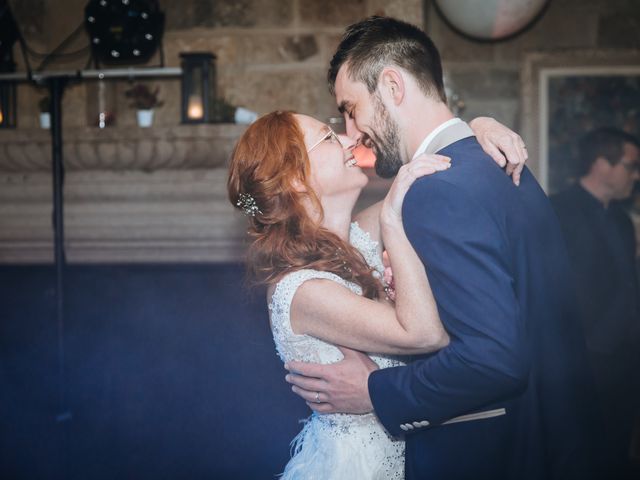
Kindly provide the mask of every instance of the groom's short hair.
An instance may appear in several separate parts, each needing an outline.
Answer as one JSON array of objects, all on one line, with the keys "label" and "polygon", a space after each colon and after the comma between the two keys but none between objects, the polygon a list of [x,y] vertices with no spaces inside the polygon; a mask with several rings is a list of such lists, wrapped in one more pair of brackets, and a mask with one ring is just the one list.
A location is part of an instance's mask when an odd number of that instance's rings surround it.
[{"label": "groom's short hair", "polygon": [[431,97],[437,98],[446,103],[441,62],[439,52],[430,38],[420,29],[408,23],[388,17],[372,16],[348,27],[330,63],[328,74],[329,90],[335,95],[335,83],[338,72],[342,65],[348,64],[348,76],[353,80],[363,82],[371,93],[375,92],[380,74],[385,66],[392,64],[400,67],[412,74],[425,94]]}]

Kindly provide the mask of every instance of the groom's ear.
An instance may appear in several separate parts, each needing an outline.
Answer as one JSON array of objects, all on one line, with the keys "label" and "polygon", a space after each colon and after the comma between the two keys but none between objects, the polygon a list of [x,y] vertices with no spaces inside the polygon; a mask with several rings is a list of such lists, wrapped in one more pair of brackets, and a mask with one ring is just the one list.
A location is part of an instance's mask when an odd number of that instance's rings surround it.
[{"label": "groom's ear", "polygon": [[388,67],[383,69],[380,76],[380,87],[389,97],[395,105],[399,105],[403,101],[405,94],[405,86],[403,77],[400,71],[392,67]]}]

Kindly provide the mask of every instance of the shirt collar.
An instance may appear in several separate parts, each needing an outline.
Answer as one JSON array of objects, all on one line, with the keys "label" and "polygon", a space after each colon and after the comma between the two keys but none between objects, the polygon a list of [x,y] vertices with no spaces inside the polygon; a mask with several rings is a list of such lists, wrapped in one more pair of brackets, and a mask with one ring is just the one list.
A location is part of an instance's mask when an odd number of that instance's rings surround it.
[{"label": "shirt collar", "polygon": [[459,118],[453,118],[437,126],[432,132],[430,132],[420,145],[413,157],[414,158],[424,153],[430,154],[435,153],[445,147],[457,141],[475,135],[470,127]]}]

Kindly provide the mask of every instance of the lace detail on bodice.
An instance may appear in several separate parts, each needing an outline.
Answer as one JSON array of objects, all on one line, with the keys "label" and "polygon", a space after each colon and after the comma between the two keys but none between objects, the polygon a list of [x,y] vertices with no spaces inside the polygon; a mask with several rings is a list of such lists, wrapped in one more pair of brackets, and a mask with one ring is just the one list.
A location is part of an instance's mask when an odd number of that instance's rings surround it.
[{"label": "lace detail on bodice", "polygon": [[357,222],[352,222],[350,230],[350,244],[359,250],[368,265],[375,270],[379,276],[375,276],[382,281],[384,270],[382,259],[378,251],[378,242],[371,239],[370,234],[362,229]]},{"label": "lace detail on bodice", "polygon": [[273,293],[269,308],[272,329],[277,351],[283,362],[292,360],[327,364],[339,361],[344,357],[335,346],[311,336],[295,334],[292,329],[290,321],[290,309],[293,298],[299,286],[309,279],[327,279],[332,280],[348,288],[357,294],[361,295],[361,288],[357,285],[347,281],[332,273],[308,269],[295,271],[288,274],[279,281]]}]

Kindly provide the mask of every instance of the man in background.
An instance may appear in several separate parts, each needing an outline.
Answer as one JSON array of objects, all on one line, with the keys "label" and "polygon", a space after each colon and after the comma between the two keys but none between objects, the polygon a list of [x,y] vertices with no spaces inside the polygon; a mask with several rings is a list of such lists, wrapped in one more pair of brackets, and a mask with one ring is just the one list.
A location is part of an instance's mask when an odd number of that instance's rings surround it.
[{"label": "man in background", "polygon": [[587,134],[580,143],[581,178],[571,188],[553,197],[552,202],[560,220],[574,271],[586,342],[606,429],[606,470],[610,478],[632,478],[630,455],[630,447],[634,418],[640,411],[640,323],[635,235],[632,221],[620,201],[630,197],[635,183],[640,178],[639,139],[618,129],[600,128]]}]

